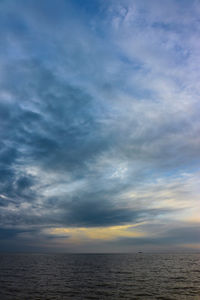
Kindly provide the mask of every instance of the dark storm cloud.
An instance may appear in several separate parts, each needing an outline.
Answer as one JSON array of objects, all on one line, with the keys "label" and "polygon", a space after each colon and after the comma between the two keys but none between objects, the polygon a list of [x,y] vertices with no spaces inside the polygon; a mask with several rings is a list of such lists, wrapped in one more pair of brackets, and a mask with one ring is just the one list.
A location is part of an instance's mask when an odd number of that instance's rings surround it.
[{"label": "dark storm cloud", "polygon": [[[138,220],[138,213],[124,208],[118,208],[111,204],[109,200],[104,200],[105,196],[100,197],[95,194],[89,197],[85,197],[77,202],[75,198],[70,204],[67,205],[66,209],[67,213],[65,217],[66,226],[84,227],[109,226],[119,224],[123,224],[129,222]],[[88,198],[92,198],[89,202]]]},{"label": "dark storm cloud", "polygon": [[90,202],[86,201],[77,205],[75,201],[72,205],[72,207],[68,207],[68,212],[66,218],[66,226],[75,226],[80,227],[82,226],[87,227],[106,226],[121,225],[134,222],[134,223],[141,222],[147,219],[150,219],[169,212],[170,211],[158,210],[136,210],[124,208],[118,208],[110,204],[109,201],[105,202],[100,200],[99,203],[95,197],[94,200]]},{"label": "dark storm cloud", "polygon": [[[23,230],[11,228],[0,228],[0,240],[13,238],[17,236],[17,235],[21,233],[26,232],[26,230]],[[30,232],[30,228],[28,231]]]},{"label": "dark storm cloud", "polygon": [[109,191],[108,196],[106,196],[106,192],[103,190],[99,192],[84,193],[78,192],[78,195],[71,198],[58,198],[54,197],[50,198],[46,202],[46,209],[59,209],[58,214],[52,215],[54,216],[46,215],[46,221],[50,226],[51,222],[60,226],[79,227],[98,227],[118,225],[123,225],[129,223],[137,223],[156,218],[160,215],[165,215],[171,211],[167,209],[146,209],[144,208],[134,209],[130,207],[124,207],[122,203],[116,203],[115,199],[116,195],[116,191]]},{"label": "dark storm cloud", "polygon": [[[3,103],[4,107],[2,120],[7,120],[1,128],[1,133],[3,142],[0,157],[2,182],[6,182],[1,191],[11,197],[16,197],[22,191],[33,185],[33,177],[17,172],[19,168],[30,164],[39,165],[45,170],[49,169],[58,171],[63,170],[74,173],[75,176],[79,176],[85,172],[83,165],[105,147],[98,133],[99,127],[95,119],[95,114],[92,114],[92,104],[91,97],[83,92],[79,89],[62,83],[49,71],[48,71],[39,64],[22,62],[18,65],[17,74],[12,74],[16,72],[7,67],[6,72],[17,78],[23,78],[23,87],[14,84],[8,89],[14,96],[14,100],[23,99],[16,108],[14,101],[14,105]],[[39,103],[35,103],[32,99],[33,95],[39,99]],[[11,116],[9,123],[8,119],[9,112]],[[36,110],[40,110],[39,114]],[[28,107],[24,108],[25,107],[28,103]]]},{"label": "dark storm cloud", "polygon": [[4,229],[0,229],[0,239],[7,239],[12,238],[20,231],[16,230],[8,229],[2,228]]},{"label": "dark storm cloud", "polygon": [[[20,77],[25,79],[24,87],[20,88],[18,86],[12,91],[17,99],[23,99],[23,104],[30,106],[29,110],[22,107],[18,109],[13,119],[14,128],[10,128],[5,127],[8,136],[19,149],[23,147],[23,156],[29,159],[39,163],[46,168],[71,170],[83,164],[90,159],[107,146],[106,140],[102,140],[102,132],[95,118],[97,118],[91,96],[77,88],[62,83],[49,71],[37,64],[26,65],[26,61],[18,66],[18,74],[22,68]],[[36,97],[40,99],[39,103],[33,101],[31,97]],[[40,113],[35,112],[30,109],[40,110]]]}]

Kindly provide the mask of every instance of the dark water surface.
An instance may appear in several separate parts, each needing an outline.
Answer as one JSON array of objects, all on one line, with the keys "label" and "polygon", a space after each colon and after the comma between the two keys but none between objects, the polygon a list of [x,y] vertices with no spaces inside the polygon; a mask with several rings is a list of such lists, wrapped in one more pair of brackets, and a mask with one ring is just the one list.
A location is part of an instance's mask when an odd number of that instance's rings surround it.
[{"label": "dark water surface", "polygon": [[196,300],[200,299],[200,254],[8,254],[0,254],[0,300],[9,299],[15,300],[30,299],[112,299],[116,300],[121,299],[181,299]]}]

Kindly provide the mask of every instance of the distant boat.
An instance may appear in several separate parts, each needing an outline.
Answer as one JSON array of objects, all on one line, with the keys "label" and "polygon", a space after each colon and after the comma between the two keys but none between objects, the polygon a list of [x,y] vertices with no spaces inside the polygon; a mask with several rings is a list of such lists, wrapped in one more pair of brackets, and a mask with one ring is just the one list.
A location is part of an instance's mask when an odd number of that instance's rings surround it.
[{"label": "distant boat", "polygon": [[141,253],[139,254],[144,253],[142,251],[138,251],[138,253]]}]

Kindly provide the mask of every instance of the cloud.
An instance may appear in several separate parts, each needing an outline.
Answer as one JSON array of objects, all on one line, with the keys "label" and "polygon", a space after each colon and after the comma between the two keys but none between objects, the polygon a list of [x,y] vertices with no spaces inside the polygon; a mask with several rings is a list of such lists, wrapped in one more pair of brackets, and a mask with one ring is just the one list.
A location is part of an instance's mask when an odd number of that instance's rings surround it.
[{"label": "cloud", "polygon": [[177,221],[189,220],[190,214],[197,219],[195,209],[198,205],[199,149],[200,139],[198,67],[199,63],[198,40],[198,4],[195,0],[190,3],[173,0],[163,7],[159,1],[101,1],[87,2],[83,5],[78,1],[60,1],[58,6],[52,1],[37,2],[20,0],[11,2],[1,1],[0,25],[2,38],[0,53],[1,72],[0,85],[0,169],[0,211],[2,232],[10,236],[10,230],[22,230],[26,227],[36,230],[35,239],[42,240],[42,230],[56,227],[89,228],[133,225],[143,221],[153,223],[155,218],[158,228],[164,218],[175,225]]},{"label": "cloud", "polygon": [[181,226],[167,231],[161,236],[139,237],[130,238],[132,237],[123,237],[117,240],[111,242],[114,244],[123,245],[128,248],[131,249],[137,249],[138,245],[140,247],[144,247],[144,249],[157,249],[155,248],[160,249],[158,248],[163,249],[163,245],[167,251],[170,251],[170,249],[175,249],[179,247],[184,247],[188,245],[195,245],[196,243],[197,247],[200,243],[199,228],[199,224],[196,224],[196,226],[188,226],[188,225],[185,227]]}]

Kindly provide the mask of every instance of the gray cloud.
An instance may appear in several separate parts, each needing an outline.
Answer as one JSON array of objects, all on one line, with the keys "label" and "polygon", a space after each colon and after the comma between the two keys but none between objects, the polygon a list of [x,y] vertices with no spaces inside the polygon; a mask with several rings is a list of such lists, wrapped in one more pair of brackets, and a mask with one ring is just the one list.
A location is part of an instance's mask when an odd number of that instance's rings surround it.
[{"label": "gray cloud", "polygon": [[169,251],[171,246],[173,247],[191,244],[196,244],[198,245],[200,241],[199,228],[199,224],[198,226],[176,227],[171,230],[165,231],[162,236],[157,236],[134,238],[123,238],[117,241],[114,241],[111,243],[116,244],[123,244],[127,246],[145,246],[167,246],[167,250]]}]

